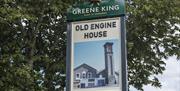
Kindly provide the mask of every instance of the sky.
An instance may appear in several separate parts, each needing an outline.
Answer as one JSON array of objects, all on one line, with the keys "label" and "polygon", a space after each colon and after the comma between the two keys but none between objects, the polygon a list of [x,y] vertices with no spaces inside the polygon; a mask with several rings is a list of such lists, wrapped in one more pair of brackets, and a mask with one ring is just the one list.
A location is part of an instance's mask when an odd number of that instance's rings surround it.
[{"label": "sky", "polygon": [[75,44],[74,53],[74,68],[75,68],[84,63],[85,63],[94,68],[98,70],[99,71],[103,70],[105,67],[105,62],[104,49],[103,45],[107,42],[112,42],[113,44],[113,52],[115,65],[115,69],[117,69],[116,66],[117,68],[119,64],[118,60],[120,60],[119,57],[120,57],[119,52],[121,50],[114,49],[117,48],[119,49],[120,45],[119,46],[119,41],[117,40],[100,40],[102,41],[98,41],[84,42],[77,43]]},{"label": "sky", "polygon": [[[177,57],[171,57],[167,60],[163,60],[166,62],[166,69],[162,75],[158,75],[158,77],[161,83],[162,83],[162,87],[160,88],[156,88],[149,85],[150,86],[145,86],[144,89],[144,91],[180,91],[180,59],[178,62],[176,58]],[[130,91],[139,91],[137,90],[133,88],[132,87]]]}]

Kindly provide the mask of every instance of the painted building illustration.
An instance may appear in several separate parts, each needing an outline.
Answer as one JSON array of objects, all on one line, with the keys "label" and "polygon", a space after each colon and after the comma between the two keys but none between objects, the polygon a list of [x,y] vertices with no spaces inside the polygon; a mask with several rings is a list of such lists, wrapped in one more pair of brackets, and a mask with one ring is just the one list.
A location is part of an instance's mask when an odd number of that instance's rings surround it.
[{"label": "painted building illustration", "polygon": [[74,69],[74,88],[91,88],[96,87],[109,86],[118,85],[119,81],[119,73],[115,71],[115,67],[113,54],[113,43],[109,42],[106,42],[103,47],[104,47],[104,56],[105,60],[104,61],[105,65],[103,70],[99,71],[96,69],[92,67],[85,63],[75,68]]},{"label": "painted building illustration", "polygon": [[78,67],[74,69],[74,87],[77,88],[87,88],[96,87],[105,86],[105,78],[104,78],[101,76],[97,74],[97,70],[93,68],[86,64],[83,64]]}]

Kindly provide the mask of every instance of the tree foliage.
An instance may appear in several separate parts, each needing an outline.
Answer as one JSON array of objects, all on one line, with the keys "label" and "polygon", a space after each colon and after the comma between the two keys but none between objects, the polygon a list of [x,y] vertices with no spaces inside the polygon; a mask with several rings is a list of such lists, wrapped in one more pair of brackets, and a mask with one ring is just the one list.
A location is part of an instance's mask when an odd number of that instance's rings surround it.
[{"label": "tree foliage", "polygon": [[165,69],[165,64],[163,60],[163,59],[167,59],[169,56],[173,56],[174,55],[178,57],[176,58],[180,58],[180,27],[178,26],[180,23],[180,1],[178,0],[158,0],[160,1],[154,0],[128,0],[126,6],[127,4],[127,30],[128,52],[128,62],[129,72],[128,70],[129,76],[129,84],[140,90],[142,90],[143,85],[151,84],[151,85],[156,87],[160,87],[161,85],[157,77],[158,74],[162,74]]},{"label": "tree foliage", "polygon": [[65,13],[67,8],[70,3],[71,2],[68,0],[13,0],[1,0],[0,3],[0,74],[0,91],[39,91],[44,90],[49,91],[62,90],[64,86],[65,77],[61,74],[65,74],[65,63],[66,27]]},{"label": "tree foliage", "polygon": [[[65,85],[65,74],[66,40],[66,11],[69,6],[73,4],[73,0],[0,0],[0,91],[62,91]],[[143,85],[151,84],[153,86],[160,87],[161,85],[156,75],[162,74],[165,69],[165,64],[162,60],[174,55],[180,58],[180,29],[178,26],[180,23],[180,0],[159,0],[161,1],[153,0],[129,0],[126,2],[127,14],[127,28],[128,52],[129,84],[142,91]]]}]

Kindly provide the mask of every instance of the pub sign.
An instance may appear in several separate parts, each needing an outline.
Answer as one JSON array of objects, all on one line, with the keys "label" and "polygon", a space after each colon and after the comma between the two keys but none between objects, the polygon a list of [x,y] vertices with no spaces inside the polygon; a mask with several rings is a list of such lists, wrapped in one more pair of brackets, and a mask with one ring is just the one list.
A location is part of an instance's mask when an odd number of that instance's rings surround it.
[{"label": "pub sign", "polygon": [[124,6],[124,0],[80,0],[73,5],[73,6],[69,8],[67,13],[68,29],[67,55],[67,67],[66,91],[93,91],[91,90],[98,91],[127,91],[127,79],[126,75],[127,75],[125,51],[125,38],[124,17],[125,13]]}]

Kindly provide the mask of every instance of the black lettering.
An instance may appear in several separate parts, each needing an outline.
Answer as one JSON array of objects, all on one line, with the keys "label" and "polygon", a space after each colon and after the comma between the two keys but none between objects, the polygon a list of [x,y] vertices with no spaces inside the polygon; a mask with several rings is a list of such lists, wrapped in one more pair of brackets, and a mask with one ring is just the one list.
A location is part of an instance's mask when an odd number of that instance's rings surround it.
[{"label": "black lettering", "polygon": [[100,32],[96,32],[84,33],[84,39],[94,38],[107,37],[107,31],[98,31]]},{"label": "black lettering", "polygon": [[116,22],[111,23],[114,24],[111,26],[116,27]]},{"label": "black lettering", "polygon": [[94,30],[95,29],[95,25],[94,27],[95,24],[91,24],[91,30]]},{"label": "black lettering", "polygon": [[79,25],[78,25],[75,27],[76,31],[79,31]]},{"label": "black lettering", "polygon": [[105,28],[111,28],[112,26],[113,25],[109,22],[108,24],[107,22],[107,27]]},{"label": "black lettering", "polygon": [[89,26],[87,24],[85,25],[84,26],[84,30],[88,30]]},{"label": "black lettering", "polygon": [[105,28],[104,27],[104,23],[101,23],[100,26],[101,29]]},{"label": "black lettering", "polygon": [[103,37],[107,37],[107,31],[103,31]]},{"label": "black lettering", "polygon": [[94,36],[96,39],[99,35],[98,32],[94,32]]},{"label": "black lettering", "polygon": [[99,33],[99,37],[102,37],[103,35],[101,30]]},{"label": "black lettering", "polygon": [[93,33],[91,31],[89,34],[89,38],[93,38]]},{"label": "black lettering", "polygon": [[95,29],[99,29],[99,24],[95,24]]},{"label": "black lettering", "polygon": [[84,39],[88,39],[89,37],[88,33],[84,33]]}]

